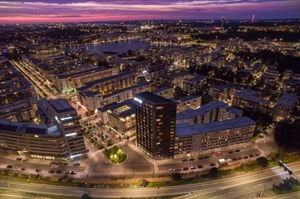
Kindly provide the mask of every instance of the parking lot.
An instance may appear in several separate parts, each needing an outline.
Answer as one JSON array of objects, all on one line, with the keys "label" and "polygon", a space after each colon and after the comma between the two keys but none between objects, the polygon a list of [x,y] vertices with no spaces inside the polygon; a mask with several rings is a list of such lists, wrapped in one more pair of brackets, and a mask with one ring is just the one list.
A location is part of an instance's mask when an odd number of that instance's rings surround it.
[{"label": "parking lot", "polygon": [[[236,149],[219,151],[212,153],[180,158],[165,160],[160,160],[156,161],[147,156],[131,142],[130,146],[127,141],[120,143],[120,147],[123,147],[128,155],[128,159],[121,165],[113,165],[108,162],[100,151],[90,151],[91,156],[89,158],[78,161],[63,161],[45,160],[25,158],[24,156],[20,156],[15,153],[10,152],[0,157],[0,169],[8,170],[28,174],[39,174],[45,176],[63,176],[67,174],[71,177],[79,178],[88,177],[95,177],[102,176],[106,177],[121,176],[129,176],[133,177],[142,176],[164,175],[173,172],[180,172],[184,173],[207,170],[211,168],[220,166],[219,161],[220,159],[224,159],[228,165],[239,164],[248,162],[250,160],[254,160],[264,154],[253,145]],[[0,151],[3,155],[6,152]]]}]

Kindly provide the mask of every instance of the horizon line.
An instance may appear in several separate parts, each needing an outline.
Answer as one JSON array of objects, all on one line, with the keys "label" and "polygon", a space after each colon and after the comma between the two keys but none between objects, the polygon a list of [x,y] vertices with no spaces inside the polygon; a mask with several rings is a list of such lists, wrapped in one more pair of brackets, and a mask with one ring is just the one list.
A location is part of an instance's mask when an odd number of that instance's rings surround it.
[{"label": "horizon line", "polygon": [[[216,18],[198,19],[194,18],[188,19],[179,19],[181,18],[175,19],[135,19],[121,20],[117,19],[113,20],[106,20],[86,21],[80,21],[60,22],[37,22],[11,23],[1,23],[0,21],[0,25],[16,25],[37,24],[35,25],[42,24],[63,24],[82,23],[91,23],[110,22],[121,22],[140,21],[144,21],[148,20],[153,21],[186,21],[191,20],[195,21],[200,20],[198,21],[215,20],[222,20],[221,16],[220,18]],[[256,18],[255,21],[268,20],[300,20],[300,17],[290,17],[286,18],[285,17],[281,18]],[[250,22],[251,22],[251,18],[226,18],[225,16],[225,20],[237,21],[240,20],[246,20]]]}]

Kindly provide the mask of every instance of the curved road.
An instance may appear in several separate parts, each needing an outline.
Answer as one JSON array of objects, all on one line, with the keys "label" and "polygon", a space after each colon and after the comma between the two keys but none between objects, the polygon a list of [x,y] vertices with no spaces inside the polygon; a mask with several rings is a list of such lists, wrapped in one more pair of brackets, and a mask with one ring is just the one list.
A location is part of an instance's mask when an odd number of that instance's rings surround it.
[{"label": "curved road", "polygon": [[[186,196],[178,198],[213,198],[217,199],[234,198],[239,199],[257,197],[264,189],[269,187],[273,184],[278,184],[282,179],[287,177],[288,175],[283,169],[277,166],[261,171],[253,172],[229,178],[211,181],[185,185],[156,188],[112,188],[114,189],[106,188],[84,188],[34,184],[0,180],[0,189],[4,189],[29,192],[36,193],[51,194],[56,193],[57,195],[76,196],[80,197],[82,194],[86,193],[93,197],[113,198],[128,197],[149,197],[167,195],[186,194]],[[287,165],[294,171],[294,175],[299,178],[300,174],[300,164],[298,162]],[[296,193],[296,199],[299,195],[299,192]]]}]

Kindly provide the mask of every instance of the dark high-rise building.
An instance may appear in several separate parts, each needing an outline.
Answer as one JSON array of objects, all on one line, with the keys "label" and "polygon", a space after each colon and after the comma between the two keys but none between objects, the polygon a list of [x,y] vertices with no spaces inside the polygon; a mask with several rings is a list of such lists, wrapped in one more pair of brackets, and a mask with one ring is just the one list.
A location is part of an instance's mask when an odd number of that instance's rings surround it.
[{"label": "dark high-rise building", "polygon": [[143,92],[135,95],[134,100],[136,107],[136,125],[137,141],[138,147],[142,149],[146,153],[150,156],[155,159],[164,159],[173,158],[174,154],[175,131],[176,121],[176,103],[162,97],[149,92]]}]

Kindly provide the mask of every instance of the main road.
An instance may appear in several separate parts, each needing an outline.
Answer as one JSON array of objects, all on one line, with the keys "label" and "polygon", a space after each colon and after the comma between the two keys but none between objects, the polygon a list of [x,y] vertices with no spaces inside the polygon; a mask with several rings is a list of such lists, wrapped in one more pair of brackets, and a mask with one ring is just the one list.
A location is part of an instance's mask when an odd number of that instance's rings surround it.
[{"label": "main road", "polygon": [[[175,186],[148,188],[88,188],[70,187],[28,183],[0,180],[0,189],[7,189],[7,190],[47,194],[53,194],[67,196],[75,196],[79,197],[85,193],[86,193],[93,197],[111,198],[130,197],[152,197],[166,195],[172,195],[185,194],[184,198],[213,198],[217,199],[234,198],[239,199],[257,197],[267,188],[271,188],[272,184],[277,184],[284,178],[288,177],[288,174],[280,167],[276,166],[265,170],[252,172],[228,178],[198,183]],[[288,165],[294,172],[295,177],[299,178],[300,174],[300,162],[296,162]],[[295,198],[299,198],[299,192],[294,194]]]}]

